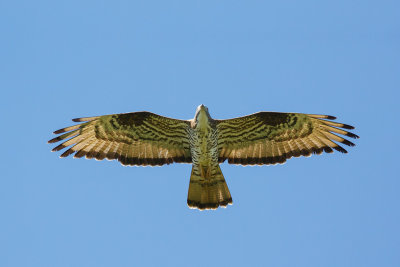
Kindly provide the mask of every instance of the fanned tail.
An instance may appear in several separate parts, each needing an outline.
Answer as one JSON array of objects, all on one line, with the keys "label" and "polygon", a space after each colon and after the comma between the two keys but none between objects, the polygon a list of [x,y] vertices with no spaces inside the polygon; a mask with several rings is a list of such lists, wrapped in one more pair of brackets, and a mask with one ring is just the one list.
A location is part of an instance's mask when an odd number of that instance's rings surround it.
[{"label": "fanned tail", "polygon": [[219,165],[215,167],[209,168],[205,170],[199,166],[193,165],[192,169],[190,182],[189,187],[187,203],[190,208],[203,210],[206,209],[216,209],[220,206],[225,207],[229,204],[232,204],[232,198],[225,180]]}]

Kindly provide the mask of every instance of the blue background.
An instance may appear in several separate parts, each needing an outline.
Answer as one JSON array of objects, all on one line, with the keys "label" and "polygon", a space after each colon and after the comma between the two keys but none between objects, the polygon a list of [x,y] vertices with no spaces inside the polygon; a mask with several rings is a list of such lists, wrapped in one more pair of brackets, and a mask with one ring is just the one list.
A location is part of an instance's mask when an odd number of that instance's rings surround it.
[{"label": "blue background", "polygon": [[[399,125],[400,41],[399,1],[204,1],[4,1],[0,2],[1,177],[0,184],[0,266],[315,266],[400,266],[399,196],[400,178],[398,174]],[[191,165],[177,164],[160,167],[123,167],[117,162],[88,160],[60,159],[46,142],[53,137],[52,131],[72,124],[70,118],[147,110],[170,117],[188,119],[193,118],[197,105],[206,104],[214,118],[222,119],[241,116],[263,110],[269,111],[319,113],[338,116],[338,121],[356,126],[355,132],[361,137],[347,155],[336,153],[289,160],[284,166],[243,167],[225,164],[221,165],[233,197],[234,205],[214,211],[189,210],[186,201]]]}]

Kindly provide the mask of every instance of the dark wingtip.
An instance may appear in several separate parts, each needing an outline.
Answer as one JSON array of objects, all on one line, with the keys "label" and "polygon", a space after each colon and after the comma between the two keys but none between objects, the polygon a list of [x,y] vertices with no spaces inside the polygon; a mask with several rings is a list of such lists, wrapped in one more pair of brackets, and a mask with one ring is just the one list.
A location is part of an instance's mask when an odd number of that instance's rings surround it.
[{"label": "dark wingtip", "polygon": [[354,129],[355,129],[355,127],[347,124],[342,124],[344,125],[340,127],[346,129],[351,129],[349,130]]},{"label": "dark wingtip", "polygon": [[65,128],[61,129],[60,129],[53,132],[53,134],[59,134],[65,132],[64,129]]},{"label": "dark wingtip", "polygon": [[59,138],[61,137],[56,137],[48,141],[49,145],[51,143],[55,143],[60,141],[63,140]]},{"label": "dark wingtip", "polygon": [[81,122],[81,118],[75,118],[71,120],[74,122]]},{"label": "dark wingtip", "polygon": [[325,116],[327,116],[326,119],[332,120],[336,120],[336,117],[335,116],[327,115]]},{"label": "dark wingtip", "polygon": [[352,147],[356,145],[355,144],[345,139],[340,143],[343,143],[344,144]]},{"label": "dark wingtip", "polygon": [[66,146],[63,144],[61,144],[56,147],[52,149],[52,152],[58,151],[64,149]]},{"label": "dark wingtip", "polygon": [[47,141],[48,144],[57,142],[57,138],[53,138],[53,139]]},{"label": "dark wingtip", "polygon": [[63,158],[68,156],[74,153],[75,151],[70,148],[71,149],[69,149],[60,155],[60,158]]},{"label": "dark wingtip", "polygon": [[338,145],[335,147],[332,148],[342,153],[346,153],[344,154],[348,153],[347,150],[346,150],[342,147]]},{"label": "dark wingtip", "polygon": [[360,137],[358,135],[348,132],[347,132],[346,136],[348,136],[352,138],[358,139]]}]

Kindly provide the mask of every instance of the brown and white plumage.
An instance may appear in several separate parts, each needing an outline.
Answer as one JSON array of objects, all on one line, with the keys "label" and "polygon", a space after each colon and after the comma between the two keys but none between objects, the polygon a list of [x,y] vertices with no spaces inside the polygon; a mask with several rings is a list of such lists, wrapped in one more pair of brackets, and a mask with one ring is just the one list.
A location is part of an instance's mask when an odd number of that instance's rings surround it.
[{"label": "brown and white plumage", "polygon": [[118,114],[75,119],[72,121],[84,123],[61,129],[54,132],[56,134],[67,132],[49,141],[51,143],[62,141],[68,138],[72,138],[54,148],[52,151],[58,151],[69,146],[72,146],[59,157],[65,157],[75,153],[74,158],[80,158],[84,156],[88,158],[116,160],[120,161],[124,165],[158,165],[169,164],[175,162],[181,163],[182,162],[191,163],[190,149],[187,136],[187,132],[190,125],[188,121],[172,119],[161,116],[148,112],[135,112],[131,113]]},{"label": "brown and white plumage", "polygon": [[100,160],[106,159],[119,161],[124,165],[158,166],[173,163],[193,163],[188,195],[188,204],[190,208],[207,209],[213,209],[232,204],[232,198],[221,170],[218,164],[228,160],[228,163],[246,165],[258,165],[283,163],[291,157],[308,156],[325,152],[330,153],[336,150],[343,153],[348,153],[339,143],[351,146],[355,144],[339,135],[355,138],[359,137],[348,131],[352,126],[331,121],[336,117],[320,115],[296,113],[261,112],[238,118],[223,120],[216,120],[212,119],[206,107],[202,105],[197,108],[195,118],[191,120],[181,120],[169,118],[148,112],[138,112],[82,118],[72,120],[82,123],[55,131],[59,135],[48,143],[63,142],[51,151],[57,151],[67,148],[59,157],[64,157],[74,154],[75,158],[85,157]]},{"label": "brown and white plumage", "polygon": [[338,134],[344,135],[353,138],[358,138],[358,136],[350,132],[342,129],[355,129],[352,126],[345,124],[329,121],[337,118],[332,116],[296,113],[261,112],[243,117],[225,120],[216,120],[218,132],[219,148],[220,152],[219,159],[219,163],[228,159],[228,163],[246,165],[257,165],[283,163],[291,157],[308,156],[312,154],[331,153],[333,149],[346,154],[348,152],[336,142],[351,146],[355,144],[344,138],[337,135]]}]

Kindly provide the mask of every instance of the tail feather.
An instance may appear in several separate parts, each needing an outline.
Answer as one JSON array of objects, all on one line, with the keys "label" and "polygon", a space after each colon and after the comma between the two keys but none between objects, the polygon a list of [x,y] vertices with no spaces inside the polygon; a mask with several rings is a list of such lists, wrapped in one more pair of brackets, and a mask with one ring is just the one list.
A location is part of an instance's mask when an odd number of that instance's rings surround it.
[{"label": "tail feather", "polygon": [[[232,204],[232,198],[225,180],[219,165],[218,165],[213,169],[205,172],[198,166],[193,166],[192,169],[190,182],[189,186],[188,197],[187,203],[190,208],[196,208],[201,210],[208,209],[216,209],[220,206],[225,207],[229,204]],[[212,175],[204,175],[207,173]]]}]

